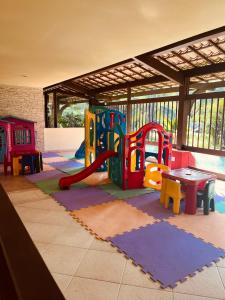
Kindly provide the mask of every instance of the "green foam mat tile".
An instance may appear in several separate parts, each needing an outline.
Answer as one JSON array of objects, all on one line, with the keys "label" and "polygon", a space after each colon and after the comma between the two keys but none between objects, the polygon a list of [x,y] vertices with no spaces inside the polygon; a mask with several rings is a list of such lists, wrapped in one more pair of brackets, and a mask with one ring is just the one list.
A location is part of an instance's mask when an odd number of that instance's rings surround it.
[{"label": "green foam mat tile", "polygon": [[100,185],[99,187],[103,189],[105,191],[119,199],[125,199],[141,195],[149,193],[152,193],[153,190],[149,188],[137,189],[122,190],[121,188],[117,186],[113,183],[109,183],[111,184]]},{"label": "green foam mat tile", "polygon": [[71,168],[63,169],[62,172],[70,175],[76,174],[82,171],[84,168],[83,167],[78,169],[76,168],[77,169]]},{"label": "green foam mat tile", "polygon": [[[41,189],[44,192],[48,194],[52,194],[52,193],[60,191],[60,189],[58,183],[59,179],[57,178],[53,178],[55,179],[51,179],[40,181],[36,183],[37,187]],[[71,185],[71,189],[76,189],[83,188],[88,186],[87,184],[83,182],[80,182],[73,185]]]},{"label": "green foam mat tile", "polygon": [[225,215],[225,201],[221,201],[223,202],[219,202],[215,204],[215,207],[216,211],[221,212],[219,213],[224,213]]}]

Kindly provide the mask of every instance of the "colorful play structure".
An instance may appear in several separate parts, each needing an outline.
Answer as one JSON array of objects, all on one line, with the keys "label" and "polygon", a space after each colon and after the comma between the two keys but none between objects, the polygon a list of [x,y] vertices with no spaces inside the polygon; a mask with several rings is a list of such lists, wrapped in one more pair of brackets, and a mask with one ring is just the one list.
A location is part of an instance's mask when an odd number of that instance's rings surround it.
[{"label": "colorful play structure", "polygon": [[21,174],[23,175],[28,173],[31,174],[40,172],[43,168],[42,163],[42,154],[35,149],[35,139],[34,122],[29,120],[23,119],[13,116],[2,116],[0,119],[0,163],[4,162],[4,174],[7,175],[8,173],[8,168],[10,168],[10,173],[15,176]]},{"label": "colorful play structure", "polygon": [[[165,131],[162,125],[152,122],[146,124],[136,132],[132,133],[126,133],[126,116],[119,111],[97,106],[98,107],[91,107],[91,111],[86,111],[85,116],[85,140],[76,154],[77,156],[85,154],[85,169],[76,174],[64,177],[59,180],[59,185],[61,189],[68,189],[71,185],[80,181],[97,171],[108,171],[108,178],[115,184],[124,190],[130,189],[151,188],[155,190],[161,191],[160,198],[161,203],[167,209],[172,198],[173,200],[173,212],[177,214],[180,212],[180,204],[182,199],[187,199],[185,192],[186,187],[176,180],[171,180],[164,175],[170,170],[188,166],[191,158],[191,153],[186,151],[172,150],[172,134]],[[209,208],[214,211],[213,187],[214,182],[209,187],[209,192],[207,192],[207,181],[199,180],[200,185],[197,188],[199,192],[198,198],[203,200],[198,200],[199,206],[203,201],[204,205],[204,214],[209,214]],[[158,138],[154,145],[157,146],[157,153],[145,151],[150,142],[150,134],[153,130]],[[195,213],[196,209],[195,201],[187,201],[185,213]],[[172,163],[172,154],[175,159]],[[189,192],[192,196],[192,187]],[[154,162],[151,161],[154,157]]]},{"label": "colorful play structure", "polygon": [[[126,119],[125,115],[118,111],[105,108],[106,107],[92,107],[90,111],[86,111],[85,116],[85,169],[77,174],[61,178],[59,182],[60,189],[66,189],[72,184],[80,181],[96,171],[104,171],[108,170],[109,177],[113,182],[124,190],[137,188],[150,187],[160,189],[161,179],[161,172],[167,167],[171,166],[172,142],[172,135],[166,132],[163,127],[159,124],[152,122],[145,125],[136,132],[126,134]],[[147,135],[152,130],[156,132],[158,136],[158,153],[151,153],[146,151]],[[155,156],[159,165],[157,169],[152,171],[148,166],[146,169],[145,162],[148,156]]]}]

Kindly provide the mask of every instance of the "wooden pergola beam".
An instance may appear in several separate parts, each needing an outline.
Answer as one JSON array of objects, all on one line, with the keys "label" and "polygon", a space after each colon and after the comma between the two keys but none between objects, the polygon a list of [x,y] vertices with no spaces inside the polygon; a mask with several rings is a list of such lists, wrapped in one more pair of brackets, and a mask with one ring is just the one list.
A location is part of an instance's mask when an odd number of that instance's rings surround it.
[{"label": "wooden pergola beam", "polygon": [[76,93],[78,93],[82,94],[86,96],[91,96],[93,95],[90,91],[86,89],[82,86],[73,82],[67,82],[63,83],[60,85],[70,89]]},{"label": "wooden pergola beam", "polygon": [[190,84],[190,88],[205,90],[213,89],[219,87],[225,87],[225,81],[216,81],[216,82],[200,83],[196,83]]},{"label": "wooden pergola beam", "polygon": [[[153,90],[149,90],[137,92],[130,93],[132,97],[144,96],[160,94],[166,93],[164,94],[178,92],[179,90],[179,88],[177,87],[173,87],[169,88],[162,88]],[[105,99],[107,101],[117,100],[122,99],[127,97],[127,96],[126,92],[125,94],[111,97],[106,98],[102,97],[102,99]]]},{"label": "wooden pergola beam", "polygon": [[225,70],[225,62],[223,62],[221,63],[213,64],[200,67],[196,67],[196,68],[183,71],[185,77],[192,77],[204,75],[214,73],[224,72]]},{"label": "wooden pergola beam", "polygon": [[56,84],[53,84],[44,88],[44,92],[49,90],[50,89],[55,87],[56,85],[65,83],[70,82],[74,80],[79,80],[77,79],[83,78],[87,76],[95,75],[97,73],[106,71],[112,69],[116,67],[120,67],[122,66],[133,62],[133,59],[131,58],[126,60],[125,60],[102,68],[86,73],[79,76],[73,77],[69,79],[62,81]]},{"label": "wooden pergola beam", "polygon": [[188,104],[187,97],[189,90],[189,78],[186,78],[185,80],[185,84],[179,88],[179,104],[177,126],[177,147],[178,149],[182,149],[183,145],[187,144],[186,143],[187,131],[188,109]]},{"label": "wooden pergola beam", "polygon": [[137,80],[132,81],[119,84],[115,85],[109,86],[102,88],[95,89],[95,93],[98,94],[102,93],[116,90],[125,89],[129,87],[133,87],[138,86],[151,84],[158,83],[162,82],[169,81],[168,79],[160,75],[156,75],[148,78]]},{"label": "wooden pergola beam", "polygon": [[139,55],[141,56],[136,56],[135,59],[136,60],[142,63],[143,63],[149,67],[150,67],[168,79],[173,81],[181,85],[185,84],[184,83],[184,76],[182,72],[183,71],[176,71],[171,68],[153,57],[154,56]]}]

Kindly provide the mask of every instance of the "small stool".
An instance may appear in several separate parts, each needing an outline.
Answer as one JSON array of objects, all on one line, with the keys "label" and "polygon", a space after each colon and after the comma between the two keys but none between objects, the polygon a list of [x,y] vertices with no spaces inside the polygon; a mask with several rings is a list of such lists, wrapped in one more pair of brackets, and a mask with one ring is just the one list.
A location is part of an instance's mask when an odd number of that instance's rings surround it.
[{"label": "small stool", "polygon": [[168,208],[170,199],[171,197],[173,200],[173,213],[178,214],[179,214],[180,208],[180,203],[181,199],[185,198],[184,192],[183,194],[181,190],[181,185],[179,182],[168,179],[166,181],[165,197],[164,200],[164,204],[165,208]]},{"label": "small stool", "polygon": [[31,154],[25,154],[27,155],[23,155],[22,158],[21,162],[22,164],[22,174],[25,175],[25,169],[27,165],[30,169],[30,174],[34,174],[35,172],[35,155]]},{"label": "small stool", "polygon": [[204,190],[199,190],[197,193],[197,207],[202,207],[202,201],[203,203],[204,216],[209,214],[209,209],[210,207],[211,211],[215,211],[215,203],[214,199],[215,193],[215,182],[216,181],[212,180],[206,183]]}]

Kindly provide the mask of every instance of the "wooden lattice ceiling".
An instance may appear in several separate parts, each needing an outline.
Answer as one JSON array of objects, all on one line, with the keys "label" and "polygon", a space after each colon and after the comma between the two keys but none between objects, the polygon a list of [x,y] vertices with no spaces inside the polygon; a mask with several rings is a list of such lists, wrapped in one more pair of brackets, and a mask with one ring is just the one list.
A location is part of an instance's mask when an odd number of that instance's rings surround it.
[{"label": "wooden lattice ceiling", "polygon": [[216,29],[155,50],[98,70],[90,73],[79,76],[73,78],[44,88],[44,92],[54,91],[87,99],[95,98],[114,97],[127,94],[127,88],[132,87],[132,93],[144,92],[153,89],[172,88],[177,87],[183,84],[185,77],[189,77],[192,83],[206,83],[214,81],[225,81],[225,26]]}]

